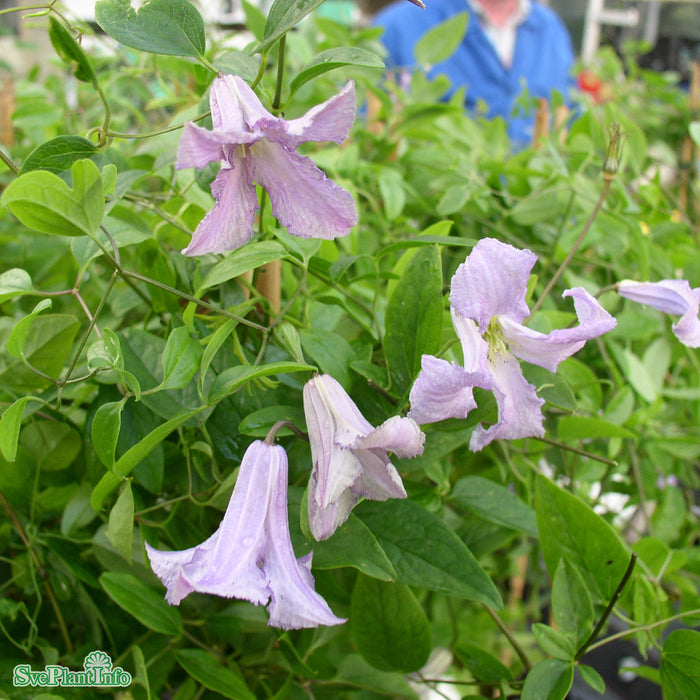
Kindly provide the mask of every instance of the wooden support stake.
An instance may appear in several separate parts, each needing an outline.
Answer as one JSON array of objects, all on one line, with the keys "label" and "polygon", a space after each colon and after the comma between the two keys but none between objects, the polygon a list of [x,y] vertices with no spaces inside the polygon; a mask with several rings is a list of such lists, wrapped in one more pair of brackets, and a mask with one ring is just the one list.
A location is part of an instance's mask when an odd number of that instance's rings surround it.
[{"label": "wooden support stake", "polygon": [[544,139],[546,139],[549,133],[550,112],[548,100],[541,97],[538,101],[538,106],[535,114],[534,127],[534,131],[531,144],[534,149],[538,149]]},{"label": "wooden support stake", "polygon": [[5,79],[2,83],[2,88],[0,92],[0,142],[7,147],[14,146],[14,130],[12,118],[15,107],[15,92],[13,80]]},{"label": "wooden support stake", "polygon": [[279,313],[281,306],[281,260],[278,259],[260,267],[258,270],[256,288],[262,297],[268,300],[272,311],[274,315]]}]

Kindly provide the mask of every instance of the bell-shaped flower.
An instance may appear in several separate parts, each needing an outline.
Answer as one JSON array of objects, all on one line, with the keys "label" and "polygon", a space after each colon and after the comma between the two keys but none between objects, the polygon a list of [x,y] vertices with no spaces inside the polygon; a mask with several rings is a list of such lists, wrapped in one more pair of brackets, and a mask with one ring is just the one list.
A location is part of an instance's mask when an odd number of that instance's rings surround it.
[{"label": "bell-shaped flower", "polygon": [[352,509],[361,498],[384,501],[389,498],[405,498],[407,494],[397,471],[391,462],[387,452],[392,452],[399,457],[413,457],[422,453],[425,436],[414,421],[404,417],[394,416],[375,429],[364,417],[356,405],[337,381],[328,375],[319,375],[308,381],[303,390],[304,406],[313,464],[308,490],[308,510],[310,531],[317,540],[327,539],[348,517]]},{"label": "bell-shaped flower", "polygon": [[672,325],[672,329],[677,338],[686,345],[693,348],[700,347],[700,322],[697,317],[700,305],[700,288],[691,288],[688,281],[672,279],[653,283],[649,282],[643,283],[625,280],[618,284],[618,293],[623,297],[642,304],[650,306],[665,313],[680,316],[680,320]]},{"label": "bell-shaped flower", "polygon": [[495,439],[512,439],[544,435],[541,407],[544,402],[523,375],[518,358],[555,372],[559,363],[583,347],[586,341],[612,329],[617,323],[589,293],[580,287],[564,291],[563,297],[572,297],[580,325],[543,334],[521,324],[529,315],[526,297],[529,274],[537,258],[531,251],[517,249],[494,239],[480,240],[452,278],[450,297],[453,321],[465,356],[465,369],[429,356],[423,356],[421,370],[410,394],[411,409],[408,415],[421,424],[455,417],[462,418],[475,406],[468,385],[484,387],[494,392],[498,408],[498,422],[485,429],[480,423],[471,436],[470,449],[478,451]]},{"label": "bell-shaped flower", "polygon": [[311,572],[311,553],[299,559],[295,557],[290,537],[287,508],[288,465],[286,453],[282,447],[255,440],[247,450],[241,463],[239,473],[227,510],[217,531],[200,545],[181,551],[160,551],[146,544],[146,550],[154,572],[167,588],[166,601],[176,605],[192,591],[247,600],[255,604],[268,604],[270,626],[289,629],[341,624],[344,620],[335,616],[325,601],[314,589],[314,582]]},{"label": "bell-shaped flower", "polygon": [[188,247],[182,251],[186,255],[220,253],[240,247],[252,238],[257,201],[255,183],[260,184],[268,193],[274,215],[291,234],[306,238],[313,237],[331,239],[346,235],[358,221],[354,198],[320,171],[310,158],[299,155],[296,150],[301,143],[327,141],[339,143],[346,138],[355,118],[356,104],[354,84],[351,80],[337,95],[311,109],[302,117],[288,121],[274,116],[266,110],[250,86],[239,76],[226,75],[215,78],[211,88],[210,99],[213,130],[208,130],[191,123],[186,124],[179,143],[176,165],[178,169],[193,167],[202,169],[212,162],[221,162],[221,168],[210,188],[217,203],[199,224]]}]

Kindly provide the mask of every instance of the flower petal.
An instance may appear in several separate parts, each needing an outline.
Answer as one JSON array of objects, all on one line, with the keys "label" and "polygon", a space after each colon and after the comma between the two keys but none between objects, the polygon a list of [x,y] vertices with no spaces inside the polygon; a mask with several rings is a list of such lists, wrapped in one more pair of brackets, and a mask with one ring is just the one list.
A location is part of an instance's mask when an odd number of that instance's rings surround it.
[{"label": "flower petal", "polygon": [[373,429],[368,435],[358,438],[356,442],[356,448],[363,449],[379,449],[395,453],[400,458],[410,458],[422,454],[425,440],[425,436],[413,419],[395,416],[390,418],[378,427]]},{"label": "flower petal", "polygon": [[179,140],[176,164],[177,169],[193,167],[199,169],[204,169],[210,162],[221,161],[224,157],[224,148],[229,142],[225,135],[198,126],[189,122],[184,125],[183,132]]},{"label": "flower petal", "polygon": [[680,341],[690,347],[700,347],[700,322],[697,317],[700,304],[700,288],[691,288],[687,280],[664,280],[654,283],[638,283],[629,280],[625,280],[619,284],[618,290],[620,295],[630,300],[650,306],[663,312],[681,316],[680,320],[672,326],[674,332]]},{"label": "flower petal", "polygon": [[470,411],[476,407],[472,388],[474,384],[471,374],[459,365],[424,354],[421,359],[421,370],[410,391],[409,399],[411,407],[407,416],[419,424],[431,423],[452,418],[465,418]]},{"label": "flower petal", "polygon": [[460,265],[452,279],[450,299],[452,306],[465,318],[477,321],[483,334],[492,316],[505,315],[519,323],[530,314],[525,300],[529,275],[538,256],[528,250],[521,250],[492,238],[487,238],[479,241],[465,261]]},{"label": "flower petal", "polygon": [[[354,83],[351,79],[339,93],[322,103],[313,107],[302,117],[288,121],[278,120],[277,125],[284,125],[285,142],[289,148],[294,148],[304,142],[318,142],[329,141],[340,143],[347,137],[354,121],[356,113],[356,99]],[[275,140],[281,140],[278,136]]]},{"label": "flower petal", "polygon": [[695,302],[696,295],[687,280],[677,280],[663,280],[654,283],[650,282],[641,283],[630,280],[624,280],[618,284],[618,293],[623,297],[644,305],[650,306],[665,313],[683,316]]},{"label": "flower petal", "polygon": [[508,342],[510,350],[521,359],[545,368],[555,373],[559,363],[581,349],[587,340],[597,337],[611,330],[616,326],[616,320],[600,306],[597,300],[581,287],[564,291],[563,297],[572,296],[579,321],[579,325],[573,328],[555,330],[545,335],[517,323],[506,317],[499,318],[504,337]]},{"label": "flower petal", "polygon": [[331,239],[348,234],[357,221],[357,213],[353,197],[316,167],[310,158],[304,157],[276,142],[261,140],[249,147],[254,179],[266,189],[271,200],[273,214],[290,233],[301,237]]},{"label": "flower petal", "polygon": [[332,536],[336,529],[346,521],[353,508],[361,497],[348,488],[341,492],[339,496],[322,507],[316,503],[312,495],[316,488],[316,478],[313,471],[309,479],[308,494],[308,510],[309,528],[315,540],[322,541]]},{"label": "flower petal", "polygon": [[191,242],[181,253],[192,256],[210,253],[221,253],[241,247],[250,240],[253,234],[253,224],[258,203],[254,186],[248,178],[246,159],[240,159],[233,167],[223,166],[210,187],[217,202],[213,208],[202,220],[193,234]]},{"label": "flower petal", "polygon": [[266,546],[263,556],[263,567],[269,579],[271,598],[268,610],[270,614],[269,625],[285,629],[294,629],[341,624],[346,621],[335,616],[324,599],[314,589],[314,582],[310,571],[311,555],[297,560],[293,550],[289,529],[287,503],[287,458],[284,449],[278,446],[269,448],[277,450],[279,468],[275,470],[275,476],[270,495],[269,508],[266,523]]},{"label": "flower petal", "polygon": [[[182,598],[194,591],[244,599],[256,604],[267,603],[270,593],[267,577],[257,564],[267,545],[265,524],[272,491],[280,466],[280,456],[260,440],[250,445],[242,460],[237,481],[224,517],[217,531],[201,545],[179,552],[162,552],[147,545],[147,552],[154,572],[168,588],[166,599],[172,604],[178,604]],[[282,448],[276,448],[282,451],[286,463],[286,456]]]},{"label": "flower petal", "polygon": [[212,115],[212,123],[214,130],[220,130],[234,132],[242,132],[251,131],[259,119],[276,119],[271,113],[266,110],[253,90],[240,76],[230,75],[216,78],[213,82],[210,94],[210,104]]},{"label": "flower petal", "polygon": [[356,453],[362,464],[363,470],[351,489],[353,493],[371,500],[383,501],[392,498],[406,498],[407,494],[399,473],[390,461],[385,450],[373,449],[358,449]]},{"label": "flower petal", "polygon": [[537,396],[536,389],[524,379],[518,360],[513,355],[508,353],[494,355],[489,361],[493,380],[493,389],[498,407],[499,417],[498,422],[486,429],[480,424],[475,428],[470,440],[470,450],[479,451],[495,439],[516,439],[533,436],[541,437],[545,434],[541,410],[544,400]]},{"label": "flower petal", "polygon": [[339,384],[330,375],[321,375],[311,379],[304,387],[303,399],[313,463],[308,492],[310,521],[312,509],[326,508],[343,494],[357,478],[361,470],[361,464],[350,448],[354,445],[358,437],[372,430],[372,426],[367,422]]},{"label": "flower petal", "polygon": [[472,389],[476,386],[487,389],[491,388],[490,370],[487,365],[488,345],[481,336],[474,321],[466,319],[452,308],[451,313],[453,323],[462,347],[464,360],[464,367],[424,354],[421,359],[421,370],[411,390],[409,397],[411,407],[408,416],[420,424],[430,423],[452,418],[465,418],[470,411],[476,407]]}]

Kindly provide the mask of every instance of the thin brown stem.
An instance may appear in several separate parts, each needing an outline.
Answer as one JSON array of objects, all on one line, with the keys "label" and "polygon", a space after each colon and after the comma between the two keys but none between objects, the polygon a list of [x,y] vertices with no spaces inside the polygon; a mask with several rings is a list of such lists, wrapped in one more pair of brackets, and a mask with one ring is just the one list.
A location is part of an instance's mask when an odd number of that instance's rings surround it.
[{"label": "thin brown stem", "polygon": [[532,307],[530,315],[534,315],[554,286],[558,282],[578,250],[586,236],[603,205],[611,186],[612,182],[611,178],[606,177],[598,200],[577,239],[564,260],[546,286],[544,290]]},{"label": "thin brown stem", "polygon": [[511,631],[492,608],[482,602],[483,607],[493,620],[501,631],[506,637],[509,643],[515,651],[520,659],[526,671],[528,671],[532,668],[532,664],[523,649],[514,637]]},{"label": "thin brown stem", "polygon": [[582,644],[576,654],[574,660],[578,661],[586,652],[597,637],[605,624],[634,570],[637,558],[637,553],[632,553],[629,564],[600,619],[598,623],[587,639]]}]

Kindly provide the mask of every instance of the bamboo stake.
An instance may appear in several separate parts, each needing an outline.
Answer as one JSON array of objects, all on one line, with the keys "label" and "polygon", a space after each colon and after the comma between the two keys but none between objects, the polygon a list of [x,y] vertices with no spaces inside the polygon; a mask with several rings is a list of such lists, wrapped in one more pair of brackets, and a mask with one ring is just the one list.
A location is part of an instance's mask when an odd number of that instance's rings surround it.
[{"label": "bamboo stake", "polygon": [[256,286],[257,291],[269,302],[273,315],[277,315],[281,307],[281,260],[277,259],[260,267],[258,271]]},{"label": "bamboo stake", "polygon": [[12,117],[15,107],[15,95],[14,84],[12,80],[7,79],[2,82],[2,89],[0,93],[0,142],[8,147],[14,146],[14,130]]},{"label": "bamboo stake", "polygon": [[541,97],[538,101],[538,106],[535,114],[534,125],[534,131],[531,144],[534,149],[538,149],[543,141],[549,134],[550,111],[548,100]]}]

